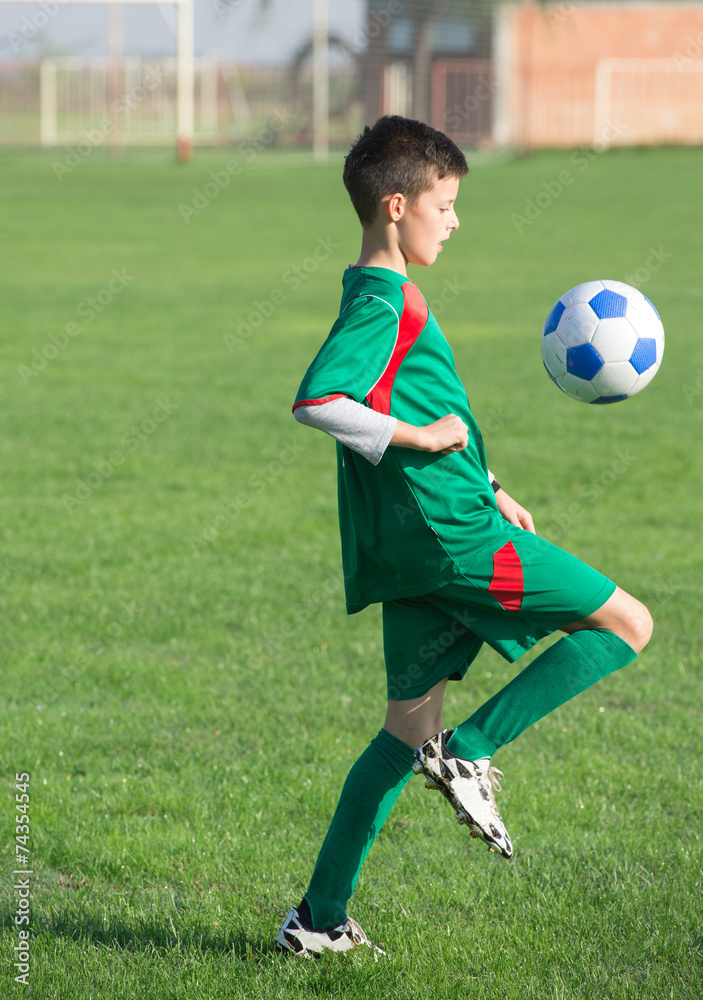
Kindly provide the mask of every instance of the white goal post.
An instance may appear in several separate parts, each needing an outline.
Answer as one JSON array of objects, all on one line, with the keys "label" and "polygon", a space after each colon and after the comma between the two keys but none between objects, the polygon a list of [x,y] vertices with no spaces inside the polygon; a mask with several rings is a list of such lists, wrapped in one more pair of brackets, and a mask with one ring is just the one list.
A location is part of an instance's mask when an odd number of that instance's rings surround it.
[{"label": "white goal post", "polygon": [[[194,27],[193,0],[165,0],[175,4],[177,11],[177,151],[179,160],[188,160],[192,154],[194,133]],[[59,6],[74,3],[139,4],[162,4],[164,0],[53,0]],[[36,0],[0,0],[0,3],[32,3],[36,4]]]}]

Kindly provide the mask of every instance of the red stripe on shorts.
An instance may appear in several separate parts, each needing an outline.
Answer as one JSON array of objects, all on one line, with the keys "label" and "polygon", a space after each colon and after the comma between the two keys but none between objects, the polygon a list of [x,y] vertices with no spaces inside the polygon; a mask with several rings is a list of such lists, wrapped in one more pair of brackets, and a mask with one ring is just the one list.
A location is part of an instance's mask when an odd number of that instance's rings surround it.
[{"label": "red stripe on shorts", "polygon": [[494,568],[493,575],[488,591],[507,611],[519,611],[524,593],[523,571],[519,556],[512,542],[509,542],[493,555]]}]

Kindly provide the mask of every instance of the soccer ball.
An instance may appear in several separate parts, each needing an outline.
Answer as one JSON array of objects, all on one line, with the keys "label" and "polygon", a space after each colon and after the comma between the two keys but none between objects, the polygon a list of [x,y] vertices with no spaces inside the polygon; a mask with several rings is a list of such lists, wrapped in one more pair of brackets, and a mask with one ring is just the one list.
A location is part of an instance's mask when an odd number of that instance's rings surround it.
[{"label": "soccer ball", "polygon": [[611,280],[598,280],[583,283],[571,289],[559,299],[551,310],[544,325],[541,343],[542,358],[548,374],[563,392],[581,402],[603,404],[624,400],[641,391],[653,378],[660,366],[664,348],[664,330],[657,310],[639,290],[623,282]]}]

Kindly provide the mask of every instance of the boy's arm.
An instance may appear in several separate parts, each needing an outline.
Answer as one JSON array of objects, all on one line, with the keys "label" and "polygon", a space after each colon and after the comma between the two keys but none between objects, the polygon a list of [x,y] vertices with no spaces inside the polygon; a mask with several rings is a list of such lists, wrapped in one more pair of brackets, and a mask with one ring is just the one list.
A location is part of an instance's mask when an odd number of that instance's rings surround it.
[{"label": "boy's arm", "polygon": [[529,512],[520,505],[501,488],[499,486],[495,493],[496,503],[499,511],[505,520],[516,526],[535,533],[535,529],[532,516]]},{"label": "boy's arm", "polygon": [[[458,416],[450,414],[428,425],[417,427],[371,409],[345,395],[324,403],[309,405],[298,405],[293,412],[299,422],[322,430],[363,456],[374,465],[378,464],[389,445],[431,452],[449,453],[463,449],[468,444],[468,428]],[[534,533],[534,526],[531,514],[510,497],[495,481],[495,476],[488,470],[489,480],[494,486],[496,502],[501,515],[510,523]]]},{"label": "boy's arm", "polygon": [[460,418],[451,414],[426,426],[418,427],[377,412],[347,396],[319,404],[297,406],[293,413],[299,422],[324,431],[369,460],[372,464],[377,465],[389,444],[423,451],[448,453],[463,449],[468,444],[468,429]]},{"label": "boy's arm", "polygon": [[[325,403],[297,406],[293,413],[299,422],[322,430],[363,456],[374,465],[378,464],[389,445],[446,454],[463,449],[468,444],[468,428],[458,416],[450,414],[428,425],[417,427],[371,409],[346,396]],[[497,506],[502,516],[510,523],[529,531],[535,531],[531,514],[510,497],[495,481],[495,476],[488,470],[489,481],[494,485]]]},{"label": "boy's arm", "polygon": [[347,396],[319,404],[297,406],[294,411],[295,419],[302,423],[320,429],[364,457],[374,465],[379,463],[396,430],[397,420],[393,417],[379,413],[359,403]]},{"label": "boy's arm", "polygon": [[395,432],[390,440],[391,445],[406,447],[416,450],[448,454],[455,451],[463,450],[468,444],[468,429],[465,423],[457,416],[452,413],[428,425],[418,427],[413,425],[398,421]]}]

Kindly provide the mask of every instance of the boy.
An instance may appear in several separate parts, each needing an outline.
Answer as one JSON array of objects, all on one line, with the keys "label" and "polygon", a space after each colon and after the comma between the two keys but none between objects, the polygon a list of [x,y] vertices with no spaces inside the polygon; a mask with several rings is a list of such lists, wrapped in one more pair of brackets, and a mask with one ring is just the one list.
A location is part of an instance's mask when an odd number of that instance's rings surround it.
[{"label": "boy", "polygon": [[[648,609],[599,573],[535,534],[531,515],[501,488],[487,468],[482,441],[449,347],[418,288],[407,277],[407,264],[431,266],[458,223],[454,206],[460,179],[469,171],[462,153],[447,136],[419,122],[392,115],[365,129],[345,160],[344,182],[362,224],[361,257],[344,274],[340,316],[304,378],[294,406],[295,417],[337,438],[340,525],[347,608],[351,615],[371,603],[382,602],[388,701],[384,726],[350,771],[304,898],[287,916],[276,939],[278,949],[303,955],[364,945],[379,951],[345,911],[367,852],[411,774],[424,774],[427,787],[439,790],[471,833],[508,859],[513,847],[494,800],[499,771],[489,765],[493,753],[553,709],[636,657],[652,635]],[[511,663],[541,638],[558,630],[567,632],[462,724],[443,730],[442,705],[447,680],[461,680],[485,640]]]}]

